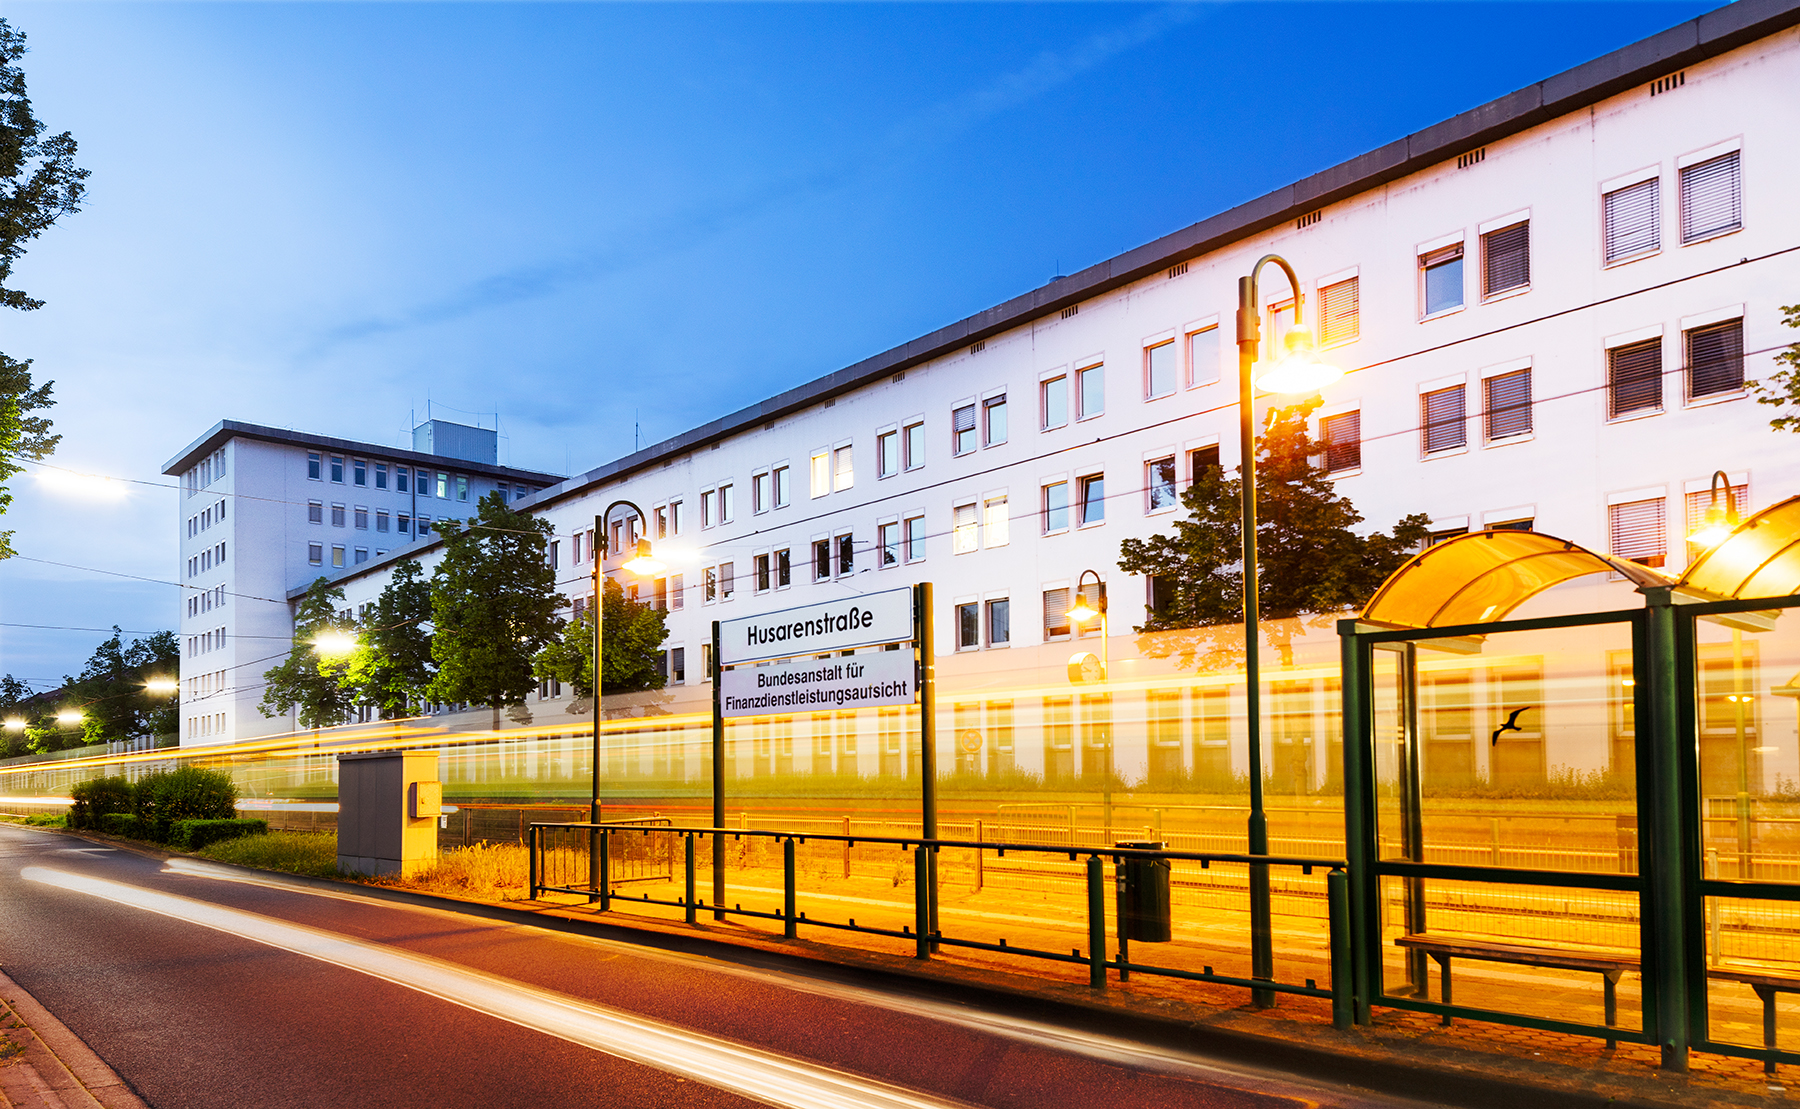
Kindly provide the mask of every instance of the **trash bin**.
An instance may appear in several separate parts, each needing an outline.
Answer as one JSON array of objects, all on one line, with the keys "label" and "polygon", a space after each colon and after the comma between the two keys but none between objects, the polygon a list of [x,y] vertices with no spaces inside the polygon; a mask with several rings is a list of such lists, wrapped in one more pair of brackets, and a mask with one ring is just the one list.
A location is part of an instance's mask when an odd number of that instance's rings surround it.
[{"label": "trash bin", "polygon": [[[1119,926],[1125,940],[1141,942],[1169,942],[1171,938],[1170,862],[1161,858],[1123,857],[1116,864]],[[1162,850],[1165,844],[1159,841],[1128,841],[1115,843],[1114,847],[1141,850]]]}]

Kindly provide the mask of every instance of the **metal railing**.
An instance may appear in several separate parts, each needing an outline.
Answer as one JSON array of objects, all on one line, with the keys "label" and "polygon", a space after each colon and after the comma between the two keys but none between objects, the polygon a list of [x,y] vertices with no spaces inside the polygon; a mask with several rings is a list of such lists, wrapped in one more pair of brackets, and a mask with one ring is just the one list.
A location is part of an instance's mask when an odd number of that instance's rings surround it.
[{"label": "metal railing", "polygon": [[[1132,972],[1331,1000],[1334,1025],[1349,1028],[1352,1011],[1347,863],[1336,859],[1143,849],[1112,846],[1056,846],[983,841],[722,828],[533,823],[529,828],[531,899],[553,892],[583,896],[604,912],[616,902],[679,909],[686,924],[697,924],[700,913],[777,922],[785,938],[797,938],[801,926],[881,936],[911,943],[915,957],[924,959],[943,946],[1087,966],[1090,986],[1105,988],[1109,969],[1126,981]],[[1219,884],[1226,889],[1245,889],[1250,868],[1269,867],[1294,872],[1289,891],[1302,898],[1318,898],[1317,892],[1296,888],[1316,870],[1323,870],[1330,984],[1323,988],[1311,977],[1297,983],[1216,973],[1211,965],[1195,970],[1132,959],[1127,921],[1125,863],[1187,863],[1208,871],[1214,866],[1242,871]],[[939,924],[938,858],[946,852],[970,852],[976,882],[1011,855],[1052,867],[1084,895],[1087,948],[1064,952],[949,934]],[[823,917],[801,908],[799,846],[813,841],[830,846],[833,860],[841,850],[843,880],[850,880],[852,851],[859,846],[888,846],[911,856],[912,920],[895,928]],[[739,843],[741,857],[779,847],[783,904],[779,912],[707,900],[697,895],[699,870],[711,865],[710,836]],[[647,892],[623,894],[614,890],[622,859],[661,858],[673,863],[679,853],[682,883],[679,895],[659,897]],[[1110,860],[1119,890],[1112,938],[1117,953],[1109,956],[1105,887]],[[820,894],[820,902],[855,905],[871,899]],[[1176,892],[1198,884],[1177,878]],[[1068,920],[1043,920],[1045,927],[1067,924]],[[903,876],[897,870],[892,883],[898,888]]]}]

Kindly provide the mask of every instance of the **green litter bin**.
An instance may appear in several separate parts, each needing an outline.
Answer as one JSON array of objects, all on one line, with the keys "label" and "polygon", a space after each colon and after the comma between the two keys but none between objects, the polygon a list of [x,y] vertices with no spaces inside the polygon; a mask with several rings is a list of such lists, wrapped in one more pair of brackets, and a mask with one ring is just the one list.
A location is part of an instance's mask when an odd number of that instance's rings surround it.
[{"label": "green litter bin", "polygon": [[[1171,941],[1172,918],[1170,888],[1171,865],[1167,859],[1126,856],[1119,859],[1116,866],[1118,917],[1121,934],[1129,941],[1158,943]],[[1117,848],[1140,850],[1162,850],[1165,843],[1158,841],[1129,841],[1114,843]]]}]

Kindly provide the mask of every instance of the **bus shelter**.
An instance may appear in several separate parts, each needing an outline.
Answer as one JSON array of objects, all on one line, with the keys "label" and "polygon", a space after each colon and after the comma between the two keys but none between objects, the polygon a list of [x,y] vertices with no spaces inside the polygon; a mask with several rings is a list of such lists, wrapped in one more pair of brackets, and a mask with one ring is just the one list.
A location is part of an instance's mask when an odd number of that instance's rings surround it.
[{"label": "bus shelter", "polygon": [[[1388,579],[1357,619],[1341,621],[1346,849],[1350,867],[1356,1020],[1367,1023],[1373,1005],[1506,1023],[1660,1047],[1663,1067],[1684,1070],[1692,1048],[1777,1062],[1800,1063],[1800,613],[1781,618],[1800,603],[1800,496],[1747,518],[1678,577],[1540,533],[1489,529],[1429,548]],[[1643,603],[1570,614],[1514,615],[1547,589],[1591,574],[1628,584]]]}]

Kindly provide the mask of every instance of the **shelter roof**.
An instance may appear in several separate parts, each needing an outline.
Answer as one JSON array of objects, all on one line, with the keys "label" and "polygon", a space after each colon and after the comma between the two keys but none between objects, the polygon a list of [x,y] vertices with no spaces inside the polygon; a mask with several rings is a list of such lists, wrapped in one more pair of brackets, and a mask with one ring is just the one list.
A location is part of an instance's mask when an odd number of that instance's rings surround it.
[{"label": "shelter roof", "polygon": [[1800,591],[1800,495],[1766,508],[1737,525],[1728,537],[1694,560],[1676,587],[1684,594],[1729,599],[1787,596]]}]

